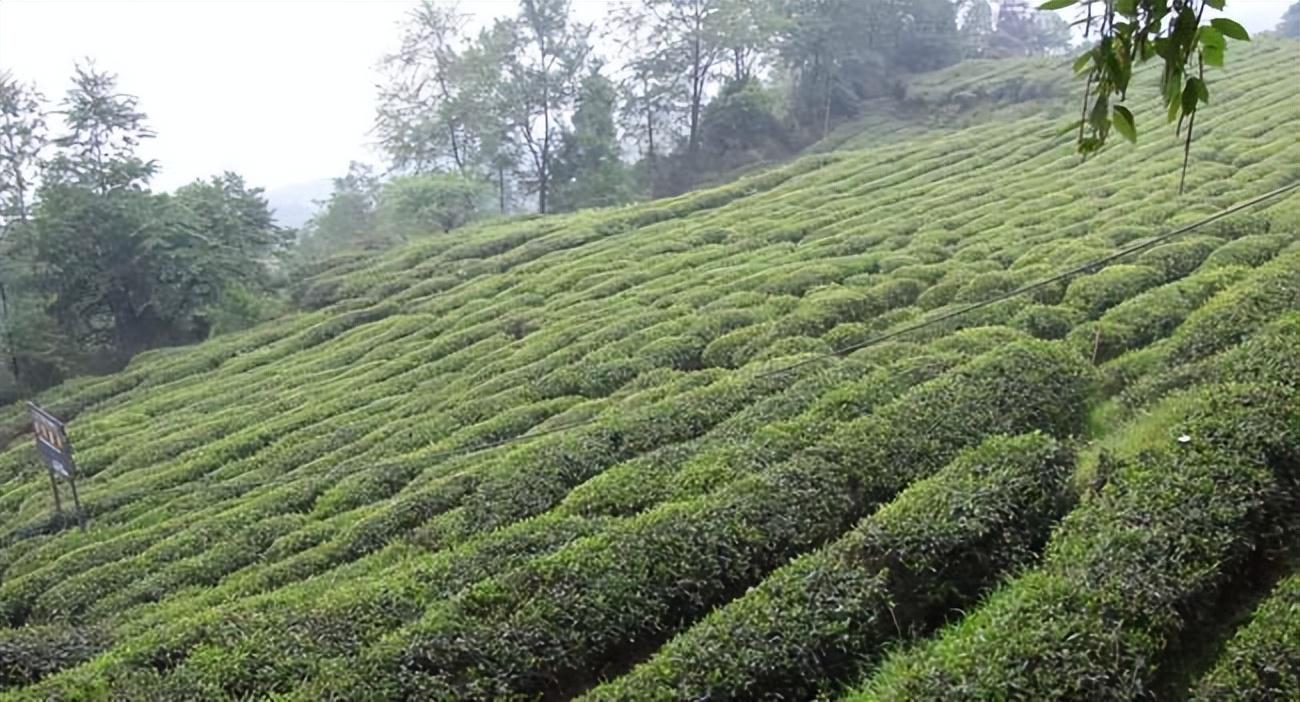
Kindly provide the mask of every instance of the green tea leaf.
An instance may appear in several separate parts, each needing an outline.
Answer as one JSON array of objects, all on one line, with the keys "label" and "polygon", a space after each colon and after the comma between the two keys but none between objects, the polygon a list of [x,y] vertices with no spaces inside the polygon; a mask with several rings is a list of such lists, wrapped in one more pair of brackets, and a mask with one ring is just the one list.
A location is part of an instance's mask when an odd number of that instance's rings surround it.
[{"label": "green tea leaf", "polygon": [[1216,18],[1211,20],[1211,26],[1226,37],[1242,41],[1249,41],[1250,39],[1248,32],[1242,25],[1228,18]]},{"label": "green tea leaf", "polygon": [[1081,55],[1075,60],[1072,69],[1077,74],[1082,72],[1092,63],[1093,57],[1093,52],[1089,51]]},{"label": "green tea leaf", "polygon": [[1226,46],[1226,41],[1221,33],[1213,27],[1208,26],[1200,27],[1199,34],[1199,39],[1202,46],[1207,48],[1212,47],[1222,48]]},{"label": "green tea leaf", "polygon": [[1218,67],[1224,66],[1224,58],[1225,48],[1217,46],[1208,46],[1203,49],[1202,54],[1207,65]]},{"label": "green tea leaf", "polygon": [[1048,0],[1038,7],[1039,10],[1056,10],[1063,9],[1072,5],[1076,4],[1079,0]]},{"label": "green tea leaf", "polygon": [[1182,93],[1181,102],[1181,107],[1184,113],[1188,115],[1192,114],[1196,109],[1198,102],[1200,91],[1196,85],[1198,78],[1189,78]]},{"label": "green tea leaf", "polygon": [[1131,112],[1125,107],[1121,105],[1114,106],[1113,121],[1113,126],[1117,131],[1132,143],[1136,143],[1137,139],[1137,135],[1134,118]]},{"label": "green tea leaf", "polygon": [[1209,97],[1208,86],[1203,80],[1195,77],[1189,80],[1189,85],[1194,86],[1195,89],[1200,102],[1207,103],[1209,102]]}]

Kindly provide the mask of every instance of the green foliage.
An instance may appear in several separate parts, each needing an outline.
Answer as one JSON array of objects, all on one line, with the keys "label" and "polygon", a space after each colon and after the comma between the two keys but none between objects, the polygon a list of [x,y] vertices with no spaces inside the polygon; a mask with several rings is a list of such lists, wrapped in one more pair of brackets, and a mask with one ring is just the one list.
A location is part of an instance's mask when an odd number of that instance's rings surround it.
[{"label": "green foliage", "polygon": [[1002,571],[1030,561],[1062,507],[1061,491],[1067,467],[1054,442],[1041,434],[992,438],[962,453],[932,477],[918,481],[836,541],[775,571],[758,587],[713,613],[660,649],[653,658],[622,677],[589,693],[587,699],[608,700],[783,698],[805,697],[846,677],[901,631],[922,633],[947,612],[973,601]]},{"label": "green foliage", "polygon": [[0,630],[0,687],[15,687],[31,684],[51,673],[87,660],[100,651],[104,645],[102,632],[74,626],[52,625]]},{"label": "green foliage", "polygon": [[1082,276],[1071,281],[1062,304],[1078,309],[1090,318],[1098,317],[1109,308],[1159,283],[1162,277],[1157,270],[1148,266],[1119,264],[1094,274]]},{"label": "green foliage", "polygon": [[1078,150],[1086,156],[1105,145],[1112,127],[1132,143],[1137,141],[1137,128],[1132,111],[1119,102],[1126,100],[1135,67],[1156,57],[1164,63],[1159,85],[1170,123],[1177,121],[1180,136],[1186,126],[1183,184],[1199,105],[1210,102],[1209,88],[1205,78],[1206,67],[1223,67],[1228,39],[1250,41],[1248,33],[1235,21],[1221,16],[1201,22],[1207,7],[1223,10],[1226,0],[1130,2],[1107,3],[1099,10],[1091,0],[1047,0],[1039,8],[1053,11],[1077,5],[1087,33],[1096,33],[1097,41],[1073,63],[1076,74],[1087,72],[1087,85],[1081,119],[1068,130],[1078,129]]},{"label": "green foliage", "polygon": [[295,253],[304,262],[317,261],[352,247],[375,248],[384,244],[376,227],[375,212],[380,185],[368,166],[353,161],[346,176],[333,179],[332,192],[326,200],[317,203],[320,209],[307,223],[300,234]]},{"label": "green foliage", "polygon": [[401,176],[385,182],[379,192],[376,208],[375,225],[380,236],[390,241],[403,241],[411,237],[440,231],[444,233],[467,224],[481,215],[486,208],[488,193],[487,186],[455,175],[431,174],[414,176]]},{"label": "green foliage", "polygon": [[15,386],[37,390],[75,372],[115,370],[141,350],[207,338],[217,316],[223,329],[245,326],[266,318],[255,307],[274,308],[274,302],[251,303],[250,293],[271,297],[274,277],[290,235],[275,224],[260,189],[250,187],[234,172],[185,185],[169,196],[148,192],[147,183],[157,166],[135,155],[141,141],[152,137],[134,97],[116,92],[116,76],[78,65],[61,108],[63,130],[51,143],[56,152],[48,159],[43,153],[44,108],[37,96],[26,94],[6,77],[0,84],[7,166],[0,180],[0,254],[0,339]]},{"label": "green foliage", "polygon": [[[857,699],[934,699],[952,695],[989,696],[1013,688],[1028,698],[1129,698],[1150,689],[1162,651],[1186,624],[1187,612],[1205,603],[1221,585],[1220,569],[1240,563],[1258,541],[1265,522],[1285,504],[1284,486],[1293,479],[1300,414],[1277,386],[1209,386],[1204,392],[1176,399],[1160,418],[1170,423],[1131,429],[1160,439],[1164,445],[1117,458],[1107,485],[1068,517],[1053,536],[1041,567],[1014,580],[971,616],[945,631],[939,638],[893,657],[871,678]],[[1174,440],[1180,431],[1192,438],[1185,446]]]},{"label": "green foliage", "polygon": [[701,120],[701,150],[709,160],[710,168],[721,170],[740,166],[790,150],[789,137],[785,127],[777,116],[777,103],[775,97],[763,88],[755,78],[724,85],[718,95],[705,107]]},{"label": "green foliage", "polygon": [[1024,3],[1006,2],[999,4],[996,24],[990,3],[986,0],[973,0],[967,3],[961,29],[966,45],[965,52],[968,57],[1003,58],[1014,56],[1034,56],[1059,54],[1069,49],[1071,43],[1069,25],[1056,13],[1035,13]]},{"label": "green foliage", "polygon": [[1290,699],[1300,695],[1300,665],[1295,654],[1300,648],[1300,574],[1293,574],[1282,580],[1268,597],[1255,611],[1250,622],[1245,625],[1229,640],[1223,653],[1213,667],[1192,691],[1192,699],[1201,700],[1227,699],[1260,700]]},{"label": "green foliage", "polygon": [[555,166],[556,189],[553,210],[562,211],[622,204],[632,199],[630,175],[622,162],[618,134],[615,128],[614,113],[617,106],[617,92],[614,84],[599,72],[594,71],[583,79],[578,91],[575,110],[572,118],[573,130],[565,133]]},{"label": "green foliage", "polygon": [[[312,307],[185,348],[144,351],[120,373],[70,381],[37,400],[70,423],[90,529],[61,529],[19,405],[0,408],[0,641],[57,652],[3,693],[10,699],[530,699],[614,696],[680,698],[835,695],[837,685],[872,675],[881,657],[924,657],[923,675],[892,683],[924,697],[996,696],[1017,688],[1035,699],[1094,682],[1098,697],[1167,688],[1210,667],[1191,659],[1222,591],[1254,588],[1255,557],[1277,544],[1295,481],[1296,210],[1287,198],[1255,216],[1235,216],[1074,281],[971,310],[968,305],[1071,269],[1273,187],[1292,169],[1289,44],[1260,39],[1232,66],[1251,99],[1226,101],[1206,139],[1205,177],[1188,179],[1198,212],[1183,212],[1167,192],[1130,184],[1177,177],[1178,156],[1151,142],[1116,158],[1069,164],[1071,178],[1042,180],[1062,163],[1058,145],[1040,140],[1041,117],[1002,116],[809,158],[670,200],[560,215],[485,219],[382,251],[304,263],[295,295]],[[1055,70],[1043,63],[985,62],[944,73],[944,80],[1037,80]],[[977,684],[945,687],[930,678],[973,668]],[[961,655],[931,666],[930,649],[949,645]],[[1078,445],[1081,457],[1072,475],[1064,456]],[[1091,364],[1096,329],[1104,347]]]}]

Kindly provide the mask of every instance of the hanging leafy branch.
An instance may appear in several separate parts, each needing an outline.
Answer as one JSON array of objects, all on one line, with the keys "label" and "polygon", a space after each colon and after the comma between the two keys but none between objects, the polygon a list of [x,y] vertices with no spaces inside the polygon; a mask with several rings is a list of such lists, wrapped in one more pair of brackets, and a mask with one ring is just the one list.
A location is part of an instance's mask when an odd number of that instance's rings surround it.
[{"label": "hanging leafy branch", "polygon": [[1065,131],[1078,131],[1077,150],[1085,156],[1101,149],[1113,129],[1132,143],[1137,140],[1137,124],[1131,111],[1124,104],[1134,67],[1153,59],[1162,60],[1161,89],[1169,123],[1177,123],[1176,133],[1184,139],[1184,157],[1180,193],[1184,183],[1198,107],[1209,102],[1210,94],[1205,78],[1205,66],[1223,66],[1227,39],[1249,41],[1249,34],[1239,23],[1223,17],[1202,22],[1206,9],[1223,10],[1227,0],[1048,0],[1038,9],[1052,11],[1078,6],[1086,38],[1095,34],[1097,39],[1074,63],[1075,73],[1087,75],[1081,118]]}]

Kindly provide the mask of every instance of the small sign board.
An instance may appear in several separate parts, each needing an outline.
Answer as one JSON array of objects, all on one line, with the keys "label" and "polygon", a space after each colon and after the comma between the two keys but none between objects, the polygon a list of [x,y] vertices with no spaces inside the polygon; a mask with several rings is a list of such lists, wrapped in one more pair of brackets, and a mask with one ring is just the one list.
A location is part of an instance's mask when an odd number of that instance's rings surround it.
[{"label": "small sign board", "polygon": [[72,479],[75,475],[75,466],[72,446],[67,436],[64,424],[52,415],[34,404],[28,402],[28,408],[32,421],[37,449],[53,474],[66,479]]}]

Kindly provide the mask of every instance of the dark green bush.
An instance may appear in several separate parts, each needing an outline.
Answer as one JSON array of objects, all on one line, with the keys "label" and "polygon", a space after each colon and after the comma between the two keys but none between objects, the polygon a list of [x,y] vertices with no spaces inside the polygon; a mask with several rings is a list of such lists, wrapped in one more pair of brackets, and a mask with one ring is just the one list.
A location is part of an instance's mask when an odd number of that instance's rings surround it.
[{"label": "dark green bush", "polygon": [[1010,325],[1040,339],[1050,340],[1064,338],[1084,317],[1080,312],[1072,308],[1054,305],[1032,305],[1021,310],[1012,318]]},{"label": "dark green bush", "polygon": [[1240,266],[1257,267],[1264,264],[1290,243],[1294,241],[1293,237],[1281,235],[1248,235],[1229,242],[1219,247],[1210,254],[1202,264],[1202,268],[1207,269],[1229,266]]},{"label": "dark green bush", "polygon": [[1223,244],[1223,240],[1211,237],[1199,237],[1160,245],[1149,249],[1139,254],[1134,262],[1139,265],[1149,266],[1160,272],[1163,281],[1167,282],[1179,279],[1189,274],[1204,262],[1208,256]]},{"label": "dark green bush", "polygon": [[1160,273],[1151,267],[1126,264],[1115,264],[1097,273],[1076,278],[1068,285],[1063,304],[1081,310],[1088,318],[1096,318],[1108,309],[1162,282]]},{"label": "dark green bush", "polygon": [[661,648],[653,658],[628,674],[587,694],[589,700],[772,699],[809,698],[814,691],[830,688],[854,672],[896,636],[925,631],[954,609],[968,605],[1003,572],[1030,561],[1064,505],[1061,492],[1068,469],[1055,442],[1039,434],[1012,438],[994,437],[963,453],[935,475],[914,484],[839,540],[776,571],[757,587],[712,614]]},{"label": "dark green bush", "polygon": [[1171,363],[1178,364],[1201,358],[1234,345],[1281,312],[1300,308],[1300,248],[1292,247],[1265,265],[1216,296],[1190,316],[1171,339],[1168,358]]},{"label": "dark green bush", "polygon": [[877,316],[893,310],[906,307],[914,302],[925,289],[925,285],[917,280],[902,278],[879,283],[866,290],[867,304],[864,313],[869,316]]},{"label": "dark green bush", "polygon": [[[1157,435],[1169,443],[1120,459],[1104,488],[1067,517],[1050,544],[1042,567],[1015,580],[972,614],[933,641],[893,657],[871,678],[857,699],[929,699],[997,697],[1012,689],[1022,699],[1130,699],[1148,694],[1165,646],[1184,627],[1186,613],[1208,600],[1256,545],[1272,512],[1285,503],[1281,489],[1293,479],[1300,453],[1300,412],[1291,393],[1261,385],[1213,386],[1165,411],[1174,420]],[[1179,432],[1192,437],[1185,446],[1175,440]]]},{"label": "dark green bush", "polygon": [[1229,382],[1266,382],[1281,383],[1291,387],[1300,387],[1300,354],[1295,354],[1295,349],[1300,348],[1300,314],[1293,313],[1281,317],[1256,333],[1241,344],[1217,355],[1180,366],[1161,370],[1153,370],[1123,389],[1120,397],[1123,403],[1130,408],[1144,407],[1174,390],[1202,383]]},{"label": "dark green bush", "polygon": [[104,632],[96,628],[67,625],[50,625],[46,626],[31,626],[14,629],[0,629],[0,688],[23,686],[33,683],[53,673],[78,664],[96,655],[108,643]]},{"label": "dark green bush", "polygon": [[1250,621],[1235,633],[1213,667],[1192,690],[1191,699],[1208,702],[1227,699],[1263,702],[1300,699],[1300,646],[1300,574],[1294,574],[1281,581],[1268,598],[1257,607]]},{"label": "dark green bush", "polygon": [[1170,335],[1195,311],[1214,295],[1244,277],[1249,271],[1238,266],[1205,271],[1141,293],[1108,310],[1097,321],[1077,326],[1070,336],[1071,343],[1090,355],[1095,352],[1097,361],[1102,362]]},{"label": "dark green bush", "polygon": [[[1081,428],[1083,399],[1090,387],[1090,369],[1078,358],[1053,345],[1035,341],[1016,343],[986,354],[911,391],[867,417],[849,424],[806,455],[763,471],[705,499],[668,505],[513,573],[481,584],[442,610],[430,612],[411,635],[398,660],[377,665],[400,665],[403,694],[425,697],[491,698],[513,695],[559,694],[582,682],[591,682],[603,666],[613,664],[626,640],[651,640],[681,628],[727,593],[754,582],[784,560],[839,533],[868,508],[888,500],[910,482],[938,469],[962,448],[978,443],[985,434],[1038,429],[1065,436]],[[540,665],[551,672],[548,680],[527,673]]]}]

